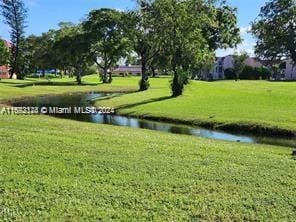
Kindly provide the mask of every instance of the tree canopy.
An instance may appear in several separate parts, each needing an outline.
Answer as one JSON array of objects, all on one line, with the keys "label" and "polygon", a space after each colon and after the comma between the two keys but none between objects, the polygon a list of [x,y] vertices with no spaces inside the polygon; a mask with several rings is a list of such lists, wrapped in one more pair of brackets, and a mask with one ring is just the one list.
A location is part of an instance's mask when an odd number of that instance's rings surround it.
[{"label": "tree canopy", "polygon": [[272,60],[279,60],[285,58],[291,58],[296,65],[296,4],[295,0],[270,0],[265,6],[261,8],[261,13],[260,11],[259,17],[252,25],[252,31],[253,35],[257,38],[257,42],[255,48],[255,52],[260,56]]},{"label": "tree canopy", "polygon": [[108,71],[111,72],[111,68],[116,65],[120,58],[127,56],[128,46],[128,40],[124,34],[123,22],[123,13],[119,11],[111,9],[103,8],[104,9],[94,10],[90,12],[86,20],[82,25],[84,30],[86,34],[86,37],[91,45],[90,49],[90,53],[93,60],[103,72],[103,76],[102,77],[103,83],[111,83],[112,79],[111,73],[108,78]]},{"label": "tree canopy", "polygon": [[225,1],[215,0],[137,0],[138,5],[136,9],[128,12],[105,8],[91,11],[81,24],[76,25],[72,23],[65,22],[59,23],[59,30],[51,30],[39,36],[29,36],[26,40],[26,61],[31,61],[29,65],[30,69],[36,68],[41,69],[55,68],[68,71],[76,74],[78,83],[86,67],[95,63],[102,72],[101,76],[103,83],[110,83],[112,79],[112,70],[124,59],[129,60],[133,57],[133,63],[140,63],[142,67],[142,75],[140,83],[140,90],[147,90],[149,86],[148,75],[150,69],[155,76],[156,70],[162,70],[173,75],[172,86],[172,95],[177,96],[181,95],[190,75],[199,70],[209,72],[215,60],[215,50],[222,48],[234,47],[241,41],[237,24],[236,9],[229,6]]},{"label": "tree canopy", "polygon": [[4,41],[0,39],[0,66],[3,65],[4,65],[8,64],[9,52],[9,50]]},{"label": "tree canopy", "polygon": [[236,52],[233,56],[233,65],[236,76],[236,80],[239,80],[241,75],[244,70],[246,66],[246,62],[245,64],[246,59],[250,56],[246,53],[248,52],[241,52],[240,54]]},{"label": "tree canopy", "polygon": [[[167,59],[167,68],[173,72],[174,76],[172,83],[173,96],[179,96],[183,93],[184,84],[188,82],[186,79],[191,69],[200,65],[204,59],[212,55],[217,48],[224,48],[236,46],[241,40],[239,34],[239,30],[237,26],[236,10],[222,2],[218,8],[216,5],[216,1],[194,0],[157,0],[153,1],[154,9],[155,27],[164,54]],[[208,67],[208,63],[204,67]]]},{"label": "tree canopy", "polygon": [[4,23],[10,27],[10,40],[12,44],[10,52],[11,52],[10,61],[10,77],[12,78],[13,74],[16,74],[18,79],[23,79],[25,74],[24,69],[24,64],[23,51],[22,45],[24,37],[24,31],[26,27],[27,10],[22,0],[2,0],[0,4],[1,11],[4,18]]}]

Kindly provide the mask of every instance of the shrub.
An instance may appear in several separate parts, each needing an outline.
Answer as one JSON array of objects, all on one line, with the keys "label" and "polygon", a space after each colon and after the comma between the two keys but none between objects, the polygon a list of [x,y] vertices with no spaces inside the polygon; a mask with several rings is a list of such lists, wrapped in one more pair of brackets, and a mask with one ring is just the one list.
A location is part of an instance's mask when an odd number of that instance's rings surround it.
[{"label": "shrub", "polygon": [[225,78],[229,80],[233,80],[236,79],[236,74],[234,69],[230,68],[229,68],[225,70],[224,73]]},{"label": "shrub", "polygon": [[269,79],[271,75],[271,71],[269,69],[262,67],[261,68],[261,75],[262,79]]},{"label": "shrub", "polygon": [[240,79],[247,80],[251,80],[268,79],[269,75],[271,74],[269,70],[263,67],[255,67],[255,68],[248,66],[246,66],[243,71],[240,77]]},{"label": "shrub", "polygon": [[245,67],[242,72],[240,76],[240,79],[245,80],[255,80],[259,79],[259,76],[257,71],[256,68],[254,68],[250,66],[245,66]]},{"label": "shrub", "polygon": [[97,73],[97,69],[95,65],[91,65],[93,66],[89,66],[85,69],[84,74],[85,75],[89,75],[96,74]]},{"label": "shrub", "polygon": [[189,73],[186,71],[182,69],[178,69],[175,74],[172,81],[171,80],[172,96],[175,97],[182,95],[184,89],[184,85],[190,84],[189,83]]},{"label": "shrub", "polygon": [[[261,67],[257,67],[245,66],[244,70],[243,71],[240,75],[240,79],[245,80],[252,80],[267,79],[270,77],[271,73],[267,68]],[[230,68],[224,71],[225,78],[229,80],[233,80],[236,79],[236,74],[234,69]]]}]

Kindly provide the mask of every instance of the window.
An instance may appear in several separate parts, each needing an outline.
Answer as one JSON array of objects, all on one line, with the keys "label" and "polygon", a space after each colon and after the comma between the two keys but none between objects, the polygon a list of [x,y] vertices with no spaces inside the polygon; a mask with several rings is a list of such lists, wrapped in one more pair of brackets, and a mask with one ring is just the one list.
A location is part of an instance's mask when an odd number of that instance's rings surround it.
[{"label": "window", "polygon": [[221,65],[219,68],[219,73],[221,74],[223,71],[223,67]]}]

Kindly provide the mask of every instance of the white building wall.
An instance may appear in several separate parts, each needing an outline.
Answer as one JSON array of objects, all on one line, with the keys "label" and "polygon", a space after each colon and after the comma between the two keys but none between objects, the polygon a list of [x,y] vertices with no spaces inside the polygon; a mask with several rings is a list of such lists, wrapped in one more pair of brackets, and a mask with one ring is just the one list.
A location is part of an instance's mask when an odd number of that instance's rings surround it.
[{"label": "white building wall", "polygon": [[294,61],[290,60],[286,62],[285,77],[286,80],[296,80],[296,64],[293,64],[293,62]]},{"label": "white building wall", "polygon": [[233,68],[233,60],[231,55],[223,57],[221,57],[217,58],[217,60],[214,65],[210,73],[211,74],[213,79],[216,80],[221,79],[225,79],[224,72],[225,70],[229,68]]}]

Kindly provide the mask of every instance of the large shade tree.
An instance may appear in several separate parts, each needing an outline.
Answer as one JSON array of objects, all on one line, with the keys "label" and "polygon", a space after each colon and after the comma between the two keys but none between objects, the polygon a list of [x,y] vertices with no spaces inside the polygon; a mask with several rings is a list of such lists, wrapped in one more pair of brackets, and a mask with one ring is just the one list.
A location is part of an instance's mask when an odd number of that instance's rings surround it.
[{"label": "large shade tree", "polygon": [[201,62],[201,59],[213,55],[214,49],[221,48],[234,47],[240,42],[239,31],[237,27],[236,10],[228,6],[222,1],[219,7],[216,6],[217,1],[197,0],[155,0],[153,4],[154,8],[155,27],[162,45],[163,52],[167,59],[167,66],[173,72],[172,91],[174,97],[181,95],[191,69]]},{"label": "large shade tree", "polygon": [[97,65],[103,72],[102,79],[103,83],[111,83],[112,77],[111,70],[121,58],[127,56],[127,52],[129,47],[128,40],[124,34],[124,30],[123,26],[124,24],[123,16],[123,12],[116,10],[104,8],[98,10],[94,10],[90,12],[86,20],[83,24],[83,27],[86,33],[87,38],[91,45],[90,53],[94,61]]},{"label": "large shade tree", "polygon": [[243,52],[240,53],[236,52],[235,53],[233,56],[233,67],[235,68],[233,68],[235,72],[236,80],[239,80],[241,75],[243,72],[246,66],[246,59],[250,56],[247,54],[248,53],[243,51]]},{"label": "large shade tree", "polygon": [[257,38],[255,49],[256,54],[264,58],[275,61],[285,58],[291,58],[296,65],[296,0],[270,0],[262,7],[258,18],[252,25],[252,30],[253,35]]},{"label": "large shade tree", "polygon": [[93,62],[89,53],[89,49],[90,45],[86,35],[81,25],[76,25],[78,26],[73,26],[67,30],[64,34],[57,39],[54,46],[58,52],[61,52],[62,57],[59,58],[66,60],[69,66],[73,68],[73,71],[76,77],[77,83],[80,84],[82,83],[82,79],[81,79],[84,74],[87,67]]},{"label": "large shade tree", "polygon": [[1,11],[4,18],[4,22],[9,26],[10,30],[10,40],[12,45],[10,50],[11,54],[9,64],[10,62],[10,78],[12,78],[15,73],[18,79],[23,79],[25,74],[24,68],[23,47],[24,32],[26,25],[27,10],[22,0],[1,0],[0,5]]},{"label": "large shade tree", "polygon": [[[59,29],[55,31],[55,39],[52,48],[52,53],[55,54],[55,58],[53,62],[55,63],[55,67],[61,70],[61,73],[66,74],[68,74],[71,78],[73,74],[74,76],[75,69],[73,66],[73,62],[71,52],[69,55],[69,51],[71,51],[71,48],[76,46],[71,44],[75,43],[68,37],[72,36],[72,37],[79,33],[79,36],[83,35],[82,34],[81,26],[79,27],[73,23],[69,22],[60,22],[59,25]],[[84,45],[83,43],[83,49],[77,47],[77,51],[84,50],[85,43]]]},{"label": "large shade tree", "polygon": [[24,39],[23,43],[24,47],[25,63],[27,64],[28,68],[31,72],[35,72],[36,70],[40,70],[42,71],[42,75],[44,78],[45,74],[45,70],[55,68],[58,60],[57,54],[55,53],[54,46],[55,41],[56,37],[56,31],[54,30],[49,30],[48,32],[44,33],[43,33],[39,36],[31,35]]},{"label": "large shade tree", "polygon": [[149,68],[154,68],[154,64],[156,64],[155,59],[157,56],[160,60],[160,55],[159,53],[161,44],[159,44],[159,40],[155,28],[156,18],[153,13],[153,4],[148,0],[138,0],[138,9],[130,12],[126,14],[125,21],[126,33],[127,33],[132,46],[133,51],[138,55],[142,69],[141,78],[139,85],[140,91],[144,91],[149,88],[148,71]]}]

